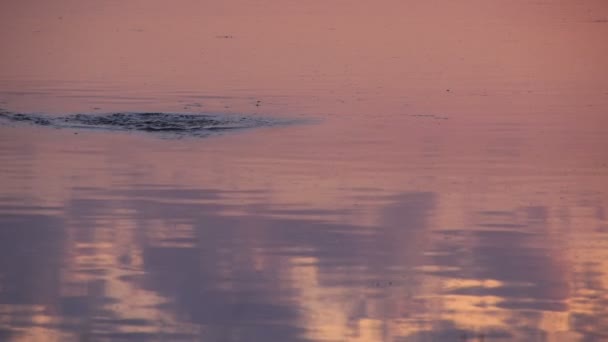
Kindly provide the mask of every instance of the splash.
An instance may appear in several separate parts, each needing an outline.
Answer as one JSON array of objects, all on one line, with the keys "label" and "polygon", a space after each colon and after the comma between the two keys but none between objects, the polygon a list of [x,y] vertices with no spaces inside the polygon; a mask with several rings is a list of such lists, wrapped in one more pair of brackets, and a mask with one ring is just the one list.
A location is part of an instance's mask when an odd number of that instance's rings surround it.
[{"label": "splash", "polygon": [[54,116],[34,114],[13,113],[2,111],[0,117],[4,122],[27,123],[40,126],[47,126],[57,128],[114,130],[121,131],[137,131],[153,133],[164,133],[164,135],[193,136],[205,136],[223,131],[279,125],[283,122],[266,118],[226,115],[163,113],[121,113],[99,114],[74,114],[62,116]]}]

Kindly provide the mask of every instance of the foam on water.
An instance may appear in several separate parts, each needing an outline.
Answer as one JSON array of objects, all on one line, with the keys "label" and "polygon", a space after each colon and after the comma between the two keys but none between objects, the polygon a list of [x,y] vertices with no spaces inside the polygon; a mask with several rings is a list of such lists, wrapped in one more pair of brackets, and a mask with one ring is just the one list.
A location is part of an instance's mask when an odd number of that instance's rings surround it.
[{"label": "foam on water", "polygon": [[128,131],[137,131],[155,133],[164,133],[163,135],[174,135],[205,136],[222,131],[249,128],[272,126],[285,123],[275,119],[230,115],[191,114],[158,112],[93,114],[73,114],[61,116],[54,116],[35,114],[17,113],[0,111],[0,122],[11,123],[27,123],[35,125],[59,128],[84,129],[98,129]]}]

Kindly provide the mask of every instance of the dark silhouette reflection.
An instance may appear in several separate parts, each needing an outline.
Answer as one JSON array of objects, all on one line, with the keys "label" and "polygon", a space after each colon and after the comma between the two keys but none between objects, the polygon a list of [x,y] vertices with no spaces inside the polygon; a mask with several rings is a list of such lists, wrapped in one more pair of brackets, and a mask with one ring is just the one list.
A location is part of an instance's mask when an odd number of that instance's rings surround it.
[{"label": "dark silhouette reflection", "polygon": [[[185,195],[182,200],[195,200],[218,199],[223,194],[210,191],[158,190],[154,191],[116,191],[109,194],[120,198],[113,201],[88,199],[72,201],[70,206],[79,226],[90,222],[92,218],[103,217],[108,207],[120,207],[130,210],[134,216],[127,218],[136,222],[145,273],[144,277],[128,277],[123,279],[135,286],[159,293],[170,301],[157,304],[157,310],[176,310],[180,317],[185,314],[188,320],[202,327],[201,335],[220,340],[292,340],[307,339],[301,320],[303,310],[297,302],[299,285],[289,277],[289,258],[313,258],[320,277],[320,285],[328,287],[365,288],[398,282],[391,270],[403,266],[403,260],[395,259],[395,254],[404,251],[412,256],[416,250],[416,237],[425,231],[425,216],[433,205],[433,195],[412,193],[394,198],[395,204],[388,208],[387,225],[371,229],[349,224],[341,224],[318,221],[272,218],[275,213],[320,214],[316,212],[277,210],[264,205],[256,205],[255,215],[224,216],[216,214],[228,208],[214,204],[167,202]],[[175,232],[181,224],[187,231]],[[156,228],[149,225],[154,222],[160,222]],[[123,262],[129,263],[128,258],[123,256]],[[141,196],[154,193],[154,197]],[[403,235],[412,237],[404,240]],[[378,291],[375,296],[384,294]]]},{"label": "dark silhouette reflection", "polygon": [[[417,250],[417,239],[425,230],[425,216],[433,205],[434,196],[426,193],[398,196],[387,210],[387,226],[369,227],[312,220],[275,218],[271,215],[281,211],[266,205],[256,205],[255,214],[245,214],[247,207],[203,203],[210,199],[216,200],[226,195],[216,191],[153,190],[99,191],[80,189],[83,198],[72,199],[66,207],[66,223],[50,216],[44,223],[34,215],[21,218],[5,217],[2,222],[6,236],[2,241],[32,246],[28,240],[39,226],[46,227],[47,234],[35,235],[46,248],[39,248],[29,256],[42,265],[49,276],[42,276],[37,270],[26,268],[8,254],[3,269],[10,288],[4,287],[4,304],[30,304],[27,294],[48,293],[37,304],[54,307],[53,317],[61,318],[46,328],[66,331],[82,338],[145,340],[154,336],[189,339],[204,338],[228,341],[291,340],[310,340],[310,328],[303,319],[311,313],[300,303],[303,291],[313,290],[299,282],[299,276],[293,274],[294,260],[306,260],[316,271],[319,278],[316,286],[339,289],[352,289],[358,306],[365,306],[366,296],[386,296],[380,287],[399,282],[396,270]],[[370,314],[360,307],[351,311],[349,319],[354,325],[361,316]],[[30,286],[39,285],[41,289],[30,291],[19,283],[19,274],[30,279]],[[218,215],[227,209],[242,210],[242,215]],[[394,257],[405,250],[405,260]],[[18,253],[4,248],[3,253]],[[12,222],[23,222],[19,228]]]},{"label": "dark silhouette reflection", "polygon": [[40,214],[11,214],[2,213],[0,219],[0,337],[7,339],[12,336],[19,335],[22,328],[32,325],[31,317],[40,313],[42,309],[56,313],[59,308],[62,282],[61,265],[65,256],[64,251],[66,239],[64,222],[59,218],[53,216]]},{"label": "dark silhouette reflection", "polygon": [[[257,200],[253,205],[231,200],[247,197],[264,198],[264,193],[143,186],[121,190],[75,189],[75,196],[63,207],[5,206],[3,210],[22,213],[5,215],[0,219],[0,335],[5,341],[40,334],[89,340],[145,341],[149,339],[231,341],[279,341],[334,340],[357,334],[363,340],[536,339],[547,331],[546,325],[573,309],[572,298],[585,302],[586,309],[576,308],[565,325],[588,339],[605,336],[605,290],[594,264],[574,275],[576,282],[570,281],[558,243],[541,244],[549,234],[547,209],[539,207],[478,212],[471,227],[459,229],[435,226],[438,196],[428,192],[410,192],[383,198],[376,225],[366,225],[334,218],[330,210],[287,209]],[[63,214],[39,214],[49,208]]]}]

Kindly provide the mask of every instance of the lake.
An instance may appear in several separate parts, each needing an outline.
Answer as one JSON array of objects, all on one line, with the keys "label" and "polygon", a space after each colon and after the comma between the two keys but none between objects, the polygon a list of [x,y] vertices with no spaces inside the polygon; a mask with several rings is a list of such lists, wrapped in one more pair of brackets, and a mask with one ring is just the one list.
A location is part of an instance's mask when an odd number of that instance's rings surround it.
[{"label": "lake", "polygon": [[98,1],[27,1],[0,4],[0,110],[0,262],[0,341],[597,341],[608,339],[608,6],[604,0],[517,1],[318,1]]}]

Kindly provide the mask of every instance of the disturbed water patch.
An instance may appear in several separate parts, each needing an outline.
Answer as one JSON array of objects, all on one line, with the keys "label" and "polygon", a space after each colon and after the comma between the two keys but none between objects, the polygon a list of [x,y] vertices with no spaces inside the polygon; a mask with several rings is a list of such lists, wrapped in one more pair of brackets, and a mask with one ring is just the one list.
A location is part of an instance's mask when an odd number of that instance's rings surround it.
[{"label": "disturbed water patch", "polygon": [[56,128],[113,130],[122,131],[135,131],[164,134],[162,136],[207,136],[212,134],[230,130],[274,126],[288,123],[276,119],[231,115],[191,114],[154,112],[132,113],[86,114],[73,114],[61,116],[55,116],[36,114],[15,113],[0,111],[0,122],[11,123],[25,123]]}]

